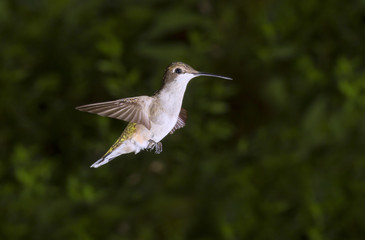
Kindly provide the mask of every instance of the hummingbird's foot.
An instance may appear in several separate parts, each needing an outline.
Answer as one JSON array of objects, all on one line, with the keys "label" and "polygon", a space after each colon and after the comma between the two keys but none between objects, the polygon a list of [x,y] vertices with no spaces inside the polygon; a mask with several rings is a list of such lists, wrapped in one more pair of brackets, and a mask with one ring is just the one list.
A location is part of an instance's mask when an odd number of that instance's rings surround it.
[{"label": "hummingbird's foot", "polygon": [[155,154],[159,154],[161,153],[163,148],[162,149],[162,144],[161,142],[157,142],[157,144],[154,140],[150,139],[149,142],[148,146],[147,147],[148,150],[152,150],[155,149]]}]

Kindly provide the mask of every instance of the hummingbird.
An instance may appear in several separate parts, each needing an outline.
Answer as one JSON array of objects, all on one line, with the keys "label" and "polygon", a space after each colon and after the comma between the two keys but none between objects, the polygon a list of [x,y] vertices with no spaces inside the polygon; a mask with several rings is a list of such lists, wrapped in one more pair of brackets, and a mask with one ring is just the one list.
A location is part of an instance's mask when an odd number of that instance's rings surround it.
[{"label": "hummingbird", "polygon": [[162,144],[160,141],[169,134],[173,134],[176,130],[185,126],[187,119],[187,111],[182,106],[183,98],[187,85],[191,79],[201,76],[207,76],[231,80],[233,78],[197,71],[187,64],[180,62],[173,62],[167,67],[163,76],[163,83],[161,88],[152,96],[141,96],[125,98],[117,100],[91,104],[76,107],[77,110],[98,114],[98,115],[126,121],[129,123],[115,143],[110,148],[98,161],[91,165],[91,168],[97,168],[109,162],[120,155],[133,152],[136,154],[143,150],[154,150],[156,154],[162,153]]}]

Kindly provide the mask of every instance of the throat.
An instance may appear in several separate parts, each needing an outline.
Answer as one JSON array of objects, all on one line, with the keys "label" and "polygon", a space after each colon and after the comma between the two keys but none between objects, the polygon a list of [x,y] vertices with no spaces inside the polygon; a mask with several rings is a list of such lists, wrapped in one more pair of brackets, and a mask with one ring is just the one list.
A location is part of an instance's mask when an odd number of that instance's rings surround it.
[{"label": "throat", "polygon": [[161,88],[157,94],[156,93],[158,99],[162,102],[168,103],[179,102],[181,103],[183,99],[184,94],[186,89],[186,84],[182,84],[174,83],[176,84],[168,83]]}]

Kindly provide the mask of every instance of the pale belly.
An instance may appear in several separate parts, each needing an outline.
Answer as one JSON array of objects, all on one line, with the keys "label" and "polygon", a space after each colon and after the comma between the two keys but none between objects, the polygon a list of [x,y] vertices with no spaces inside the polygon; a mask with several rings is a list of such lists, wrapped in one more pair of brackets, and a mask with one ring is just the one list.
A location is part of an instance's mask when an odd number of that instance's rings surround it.
[{"label": "pale belly", "polygon": [[151,129],[148,129],[141,125],[139,130],[139,132],[137,128],[137,133],[134,138],[136,141],[139,147],[144,148],[148,147],[149,141],[147,140],[152,140],[156,142],[160,142],[163,138],[167,136],[176,124],[181,109],[182,101],[182,96],[178,97],[174,95],[169,94],[165,94],[163,98],[155,101],[150,108],[150,114],[149,116],[151,124]]},{"label": "pale belly", "polygon": [[150,118],[151,122],[151,130],[150,128],[151,135],[151,139],[156,142],[160,142],[173,128],[176,124],[181,107],[181,101],[172,101],[175,99],[173,99],[168,103],[170,104],[160,104],[160,106],[152,106],[151,110],[151,114]]},{"label": "pale belly", "polygon": [[149,140],[152,140],[156,142],[160,142],[166,135],[168,135],[177,122],[178,114],[175,115],[177,116],[170,116],[166,114],[163,114],[155,119],[159,121],[151,121],[151,129],[149,130],[144,126],[140,124],[137,124],[136,131],[136,132],[132,138],[133,141],[131,143],[135,144],[138,149],[138,150],[134,152],[138,152],[142,149],[146,149],[149,144]]},{"label": "pale belly", "polygon": [[178,115],[175,116],[177,117],[171,117],[165,116],[165,119],[162,121],[158,123],[152,123],[151,131],[152,135],[152,140],[156,141],[154,142],[159,142],[166,136],[167,136],[175,125],[176,124]]}]

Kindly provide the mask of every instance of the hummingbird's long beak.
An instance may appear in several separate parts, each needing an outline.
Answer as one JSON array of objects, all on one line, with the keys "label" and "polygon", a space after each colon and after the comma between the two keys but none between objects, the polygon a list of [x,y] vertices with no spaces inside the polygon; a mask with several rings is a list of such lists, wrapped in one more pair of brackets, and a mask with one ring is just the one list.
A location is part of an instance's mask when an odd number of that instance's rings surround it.
[{"label": "hummingbird's long beak", "polygon": [[228,80],[233,80],[232,78],[219,75],[212,74],[203,72],[199,72],[194,74],[197,78],[199,76],[206,76],[220,78]]}]

